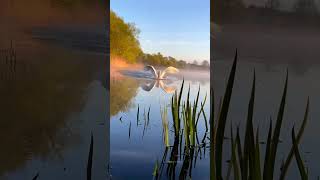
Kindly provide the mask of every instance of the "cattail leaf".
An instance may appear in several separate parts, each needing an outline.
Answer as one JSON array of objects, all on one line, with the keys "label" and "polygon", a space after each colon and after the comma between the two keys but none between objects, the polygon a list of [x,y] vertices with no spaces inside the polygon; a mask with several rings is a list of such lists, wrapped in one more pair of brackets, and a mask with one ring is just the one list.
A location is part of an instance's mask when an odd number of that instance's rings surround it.
[{"label": "cattail leaf", "polygon": [[220,115],[218,122],[217,132],[215,157],[216,165],[216,172],[217,180],[222,180],[222,160],[223,154],[222,156],[223,148],[223,142],[225,129],[229,107],[231,99],[233,87],[234,82],[235,78],[237,63],[237,50],[235,56],[234,60],[229,77],[224,97]]},{"label": "cattail leaf", "polygon": [[[284,163],[282,167],[280,176],[280,180],[284,180],[290,164],[294,154],[294,151],[293,146],[292,146],[288,155],[285,162]],[[301,138],[304,132],[304,130],[306,126],[309,113],[309,96],[308,98],[306,108],[303,121],[298,133],[296,140],[297,144],[298,145],[299,145]]]}]

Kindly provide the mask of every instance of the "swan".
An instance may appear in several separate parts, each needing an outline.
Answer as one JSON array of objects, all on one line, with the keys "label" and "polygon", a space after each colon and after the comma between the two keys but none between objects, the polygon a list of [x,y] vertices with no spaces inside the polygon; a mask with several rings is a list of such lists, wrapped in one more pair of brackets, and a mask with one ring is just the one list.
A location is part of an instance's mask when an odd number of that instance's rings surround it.
[{"label": "swan", "polygon": [[141,88],[146,91],[150,91],[155,87],[160,88],[166,92],[167,93],[174,93],[176,89],[176,87],[174,86],[170,86],[166,84],[166,80],[165,82],[162,80],[149,80],[145,82],[140,85]]},{"label": "swan", "polygon": [[178,73],[180,71],[176,68],[171,66],[169,67],[168,67],[162,71],[158,70],[160,71],[156,71],[156,70],[153,66],[149,65],[145,66],[144,70],[147,71],[151,71],[154,77],[154,79],[163,80],[165,79],[165,75],[169,73],[174,74],[174,73]]}]

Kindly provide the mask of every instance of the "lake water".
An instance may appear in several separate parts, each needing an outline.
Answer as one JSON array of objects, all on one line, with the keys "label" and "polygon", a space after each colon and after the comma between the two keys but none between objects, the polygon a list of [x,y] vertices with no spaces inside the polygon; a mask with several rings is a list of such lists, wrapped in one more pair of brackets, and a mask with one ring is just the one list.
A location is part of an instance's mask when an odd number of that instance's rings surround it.
[{"label": "lake water", "polygon": [[[295,63],[278,63],[262,61],[255,62],[242,58],[240,54],[237,72],[227,123],[226,127],[230,126],[231,122],[235,126],[240,124],[240,131],[244,132],[253,77],[254,68],[256,72],[256,94],[254,116],[254,124],[255,128],[259,127],[261,142],[266,142],[270,117],[274,123],[278,112],[285,82],[286,70],[288,67],[289,75],[287,101],[280,138],[281,142],[279,146],[277,157],[277,166],[275,169],[275,177],[278,177],[280,166],[282,161],[287,155],[292,145],[291,138],[291,131],[294,125],[297,132],[302,122],[305,111],[308,95],[310,98],[310,109],[308,122],[306,128],[302,137],[300,147],[301,155],[309,171],[310,178],[315,178],[319,175],[318,166],[318,159],[320,158],[317,152],[320,150],[317,144],[319,134],[318,130],[320,126],[318,121],[319,113],[318,107],[320,102],[318,77],[320,77],[320,65],[317,64],[301,66]],[[216,100],[215,105],[219,105],[219,100],[223,95],[232,63],[232,61],[226,59],[215,61],[213,75],[213,85],[215,89]],[[288,179],[298,179],[299,173],[295,160],[291,164],[288,175]],[[227,139],[225,143],[224,156],[225,161],[230,159],[230,143]],[[230,137],[230,130],[226,128],[226,137]],[[262,144],[260,146],[263,150],[266,146]],[[262,156],[264,159],[264,152],[262,149]],[[228,164],[225,162],[226,169]]]},{"label": "lake water", "polygon": [[[245,47],[239,45],[239,61],[227,125],[226,127],[230,127],[231,121],[234,126],[240,124],[240,130],[244,132],[251,89],[254,68],[256,72],[256,98],[254,114],[254,126],[260,128],[260,135],[262,143],[266,141],[270,117],[274,123],[278,112],[285,81],[286,71],[288,68],[289,78],[287,101],[280,138],[282,142],[280,143],[277,156],[277,166],[275,169],[275,177],[278,177],[281,163],[288,153],[292,144],[291,139],[291,130],[295,124],[296,133],[302,122],[306,106],[307,97],[310,96],[310,111],[307,125],[299,147],[305,164],[309,171],[310,179],[315,178],[319,176],[318,161],[320,157],[317,152],[319,152],[320,148],[317,144],[320,124],[317,120],[320,114],[318,109],[320,100],[319,91],[320,63],[314,60],[318,58],[317,54],[309,54],[307,48],[296,48],[294,53],[299,55],[295,59],[291,59],[292,54],[290,52],[287,58],[281,58],[285,56],[285,51],[278,55],[274,54],[269,55],[268,50],[277,49],[268,45],[267,52],[259,49],[261,57],[251,58],[247,56],[250,51]],[[229,52],[229,56],[217,55],[213,65],[213,84],[216,94],[216,107],[219,103],[219,99],[222,97],[225,90],[226,83],[231,67],[235,48],[231,48],[223,53]],[[289,170],[288,179],[297,179],[300,175],[295,160],[292,162]],[[224,160],[230,159],[230,142],[226,141]],[[270,41],[274,41],[278,42],[280,46],[287,43],[277,39],[270,39]],[[221,41],[225,40],[229,42],[233,40],[231,36],[230,39],[221,39]],[[230,132],[227,128],[226,136],[230,136]],[[311,58],[301,58],[305,54]],[[259,42],[253,40],[249,45]],[[251,54],[259,54],[256,51]],[[259,147],[264,148],[263,144]],[[246,36],[247,32],[242,35]],[[264,152],[262,151],[263,156],[264,158]],[[227,162],[224,166],[227,167]],[[218,54],[221,52],[214,52]]]},{"label": "lake water", "polygon": [[[319,60],[320,54],[318,48],[320,44],[319,37],[319,25],[316,20],[318,17],[301,16],[297,15],[292,16],[285,14],[282,15],[275,13],[274,14],[248,8],[242,13],[231,13],[220,17],[215,16],[216,20],[222,20],[218,26],[213,23],[212,30],[212,39],[211,54],[213,61],[211,79],[213,80],[212,84],[215,90],[216,98],[215,106],[219,105],[219,100],[223,95],[236,47],[239,51],[238,66],[228,120],[226,127],[230,127],[231,121],[234,126],[240,124],[240,129],[243,133],[247,116],[248,106],[253,76],[254,68],[256,72],[256,95],[254,115],[254,126],[259,128],[262,143],[266,141],[270,117],[274,123],[278,112],[285,81],[286,71],[288,68],[289,76],[287,100],[280,138],[282,142],[279,145],[275,170],[275,179],[278,178],[280,166],[282,161],[287,155],[292,144],[291,137],[291,131],[294,125],[297,132],[302,122],[305,111],[308,95],[310,98],[310,107],[309,118],[299,147],[302,157],[308,170],[310,179],[316,179],[319,175],[319,148],[318,141],[320,124],[318,120],[320,115],[318,109],[320,101],[319,90],[320,65]],[[294,158],[289,169],[289,173],[287,179],[300,179],[299,171]],[[226,141],[225,155],[224,160],[230,159],[230,142]],[[226,136],[230,136],[229,128],[227,128]],[[261,144],[261,148],[265,148],[265,144]],[[260,153],[262,154],[264,158],[264,151]]]},{"label": "lake water", "polygon": [[[179,90],[183,80],[179,79],[168,81],[157,81],[127,76],[116,77],[111,79],[110,93],[111,97],[110,106],[111,115],[110,126],[110,145],[111,171],[112,179],[118,180],[131,179],[152,179],[153,174],[157,160],[161,179],[178,179],[182,177],[202,180],[209,179],[209,169],[210,165],[209,158],[209,149],[204,117],[200,116],[197,130],[200,143],[203,147],[190,148],[190,151],[186,150],[183,140],[175,138],[170,104],[174,89]],[[198,91],[199,85],[201,86],[199,101],[202,102],[207,94],[208,98],[203,108],[209,119],[209,93],[210,83],[209,72],[191,72],[181,72],[185,78],[185,86],[182,101],[186,100],[188,87],[190,84],[190,100],[194,100]],[[169,134],[169,141],[170,147],[167,149],[163,139],[163,128],[160,108],[163,110],[166,106],[168,110]],[[138,107],[139,105],[139,118],[137,122]],[[150,111],[148,119],[149,106]]]},{"label": "lake water", "polygon": [[1,116],[0,125],[0,179],[9,180],[31,179],[39,172],[39,179],[53,180],[60,179],[86,179],[86,174],[91,132],[94,138],[93,171],[91,176],[95,179],[106,179],[108,167],[108,126],[107,109],[108,96],[106,78],[106,35],[103,12],[95,2],[84,5],[80,3],[75,6],[71,4],[67,5],[55,0],[41,1],[37,0],[25,1],[10,1],[5,0],[0,2],[0,55],[0,99],[0,112]]}]

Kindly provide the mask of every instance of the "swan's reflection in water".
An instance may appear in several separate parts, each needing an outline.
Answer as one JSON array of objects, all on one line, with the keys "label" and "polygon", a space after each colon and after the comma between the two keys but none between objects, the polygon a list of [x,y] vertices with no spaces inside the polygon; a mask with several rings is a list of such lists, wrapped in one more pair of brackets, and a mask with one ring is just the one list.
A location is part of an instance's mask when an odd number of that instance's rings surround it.
[{"label": "swan's reflection in water", "polygon": [[174,93],[177,87],[173,85],[173,80],[165,79],[167,80],[159,80],[149,79],[147,80],[143,80],[140,86],[143,90],[147,91],[151,91],[152,89],[156,87],[156,88],[160,88],[166,92],[167,93]]}]

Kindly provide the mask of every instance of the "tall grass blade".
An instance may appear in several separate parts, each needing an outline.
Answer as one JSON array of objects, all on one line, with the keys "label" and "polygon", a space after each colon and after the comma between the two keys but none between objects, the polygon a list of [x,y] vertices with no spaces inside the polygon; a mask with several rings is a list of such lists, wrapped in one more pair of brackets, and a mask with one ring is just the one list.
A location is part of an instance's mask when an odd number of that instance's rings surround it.
[{"label": "tall grass blade", "polygon": [[302,160],[299,152],[297,141],[295,136],[295,132],[293,127],[292,132],[292,142],[295,156],[298,167],[300,172],[301,180],[307,180],[308,178],[308,176]]},{"label": "tall grass blade", "polygon": [[232,125],[231,127],[231,151],[232,155],[231,157],[231,161],[233,168],[233,170],[234,180],[240,180],[240,175],[239,166],[237,161],[236,150],[236,139],[234,139]]},{"label": "tall grass blade", "polygon": [[193,119],[194,124],[195,124],[196,118],[197,113],[196,115],[198,104],[200,92],[200,84],[199,87],[197,95],[196,100],[194,104],[193,111],[193,117],[192,115]]},{"label": "tall grass blade", "polygon": [[161,113],[162,125],[163,125],[164,139],[165,146],[168,147],[170,146],[169,141],[169,129],[168,124],[167,113],[167,109],[165,105],[163,109],[164,110],[160,109]]},{"label": "tall grass blade", "polygon": [[93,151],[93,142],[94,144],[93,139],[93,135],[91,132],[91,137],[90,146],[88,159],[87,166],[87,180],[91,180],[92,169],[92,165]]},{"label": "tall grass blade", "polygon": [[255,154],[254,152],[255,158],[254,156],[255,164],[255,173],[257,180],[262,179],[261,172],[261,168],[260,153],[260,149],[259,145],[260,147],[259,138],[259,128],[257,128],[256,135],[255,150]]},{"label": "tall grass blade", "polygon": [[215,133],[214,117],[215,113],[214,108],[215,108],[214,103],[214,92],[213,88],[210,88],[210,122],[210,180],[215,180],[215,159],[214,155],[215,155],[214,149]]},{"label": "tall grass blade", "polygon": [[204,106],[206,102],[207,96],[207,94],[206,94],[203,102],[201,102],[201,107],[197,117],[196,125],[197,127],[198,123],[201,113],[203,116],[205,121],[205,125],[206,131],[207,133],[209,129],[208,128],[208,124],[206,115],[204,111]]},{"label": "tall grass blade", "polygon": [[263,179],[266,180],[268,177],[267,173],[268,173],[269,166],[270,162],[271,144],[272,134],[273,133],[272,130],[272,120],[270,117],[270,122],[269,127],[267,140],[265,154],[264,166],[263,173]]},{"label": "tall grass blade", "polygon": [[159,172],[158,161],[157,159],[156,161],[153,173],[152,175],[154,176],[154,179],[158,179]]},{"label": "tall grass blade", "polygon": [[271,144],[270,155],[270,160],[268,166],[267,164],[266,180],[273,179],[274,170],[275,162],[279,140],[280,133],[282,124],[283,118],[286,102],[287,91],[288,81],[288,69],[287,71],[285,83],[285,87],[284,88],[280,106],[278,113],[277,119],[276,123],[272,140]]},{"label": "tall grass blade", "polygon": [[222,180],[222,161],[223,143],[224,135],[226,122],[229,108],[229,104],[230,104],[233,87],[234,82],[237,64],[237,50],[235,56],[234,60],[227,85],[226,90],[224,97],[220,116],[218,122],[216,144],[215,158],[216,164],[216,174],[217,180]]},{"label": "tall grass blade", "polygon": [[240,134],[239,125],[237,128],[236,142],[237,152],[239,159],[240,168],[241,172],[241,177],[242,179],[246,179],[246,175],[247,173],[245,172],[244,165],[244,160],[242,152],[242,148],[241,150],[242,147],[240,138]]},{"label": "tall grass blade", "polygon": [[39,176],[39,173],[38,173],[31,179],[33,180],[37,180]]},{"label": "tall grass blade", "polygon": [[180,131],[180,107],[182,95],[183,92],[184,80],[183,80],[179,94],[179,97],[177,91],[175,91],[175,92],[171,99],[171,108],[173,120],[173,124],[175,132],[175,136],[178,136]]},{"label": "tall grass blade", "polygon": [[[192,145],[195,145],[195,140],[197,137],[197,141],[199,145],[199,141],[197,135],[197,129],[196,120],[198,104],[199,100],[200,90],[200,84],[199,87],[196,99],[193,104],[193,109],[190,105],[190,110],[191,110],[190,112],[192,113],[191,117],[192,117],[190,125],[191,129],[190,127],[191,132],[190,132],[192,143]],[[190,92],[190,89],[189,90]]]},{"label": "tall grass blade", "polygon": [[[309,113],[309,96],[308,98],[306,108],[303,121],[302,124],[300,128],[296,139],[297,145],[299,145],[301,138],[304,132],[304,130],[306,126]],[[287,158],[282,167],[280,176],[280,180],[284,180],[290,164],[294,154],[294,150],[292,145],[292,148],[291,148]]]},{"label": "tall grass blade", "polygon": [[[178,101],[178,107],[180,107],[181,104],[182,94],[184,86],[184,79],[183,79],[181,87],[179,94]],[[180,108],[178,110],[179,113],[180,111],[179,110]]]},{"label": "tall grass blade", "polygon": [[147,122],[147,126],[149,126],[150,118],[150,113],[151,105],[150,105],[148,110],[147,117],[148,121]]},{"label": "tall grass blade", "polygon": [[208,123],[206,115],[204,111],[204,109],[202,109],[202,113],[204,118],[205,124],[206,132],[208,132]]},{"label": "tall grass blade", "polygon": [[[252,89],[251,94],[251,95],[248,107],[247,124],[246,123],[245,138],[244,146],[243,163],[244,161],[243,168],[244,168],[243,171],[244,175],[242,175],[246,178],[248,174],[247,173],[249,170],[249,176],[255,178],[255,179],[258,178],[256,172],[255,170],[254,172],[255,166],[254,157],[255,149],[254,144],[255,146],[254,140],[253,121],[254,104],[255,96],[255,72],[254,72]],[[249,168],[248,170],[248,166],[249,164]]]},{"label": "tall grass blade", "polygon": [[138,103],[137,115],[137,119],[136,117],[137,123],[137,128],[139,124],[139,105]]},{"label": "tall grass blade", "polygon": [[129,140],[131,136],[131,122],[130,120],[129,129]]},{"label": "tall grass blade", "polygon": [[199,119],[202,112],[203,110],[204,112],[204,106],[206,102],[207,96],[207,94],[206,94],[203,102],[201,102],[200,111],[199,111],[197,116],[196,125],[198,124]]}]

